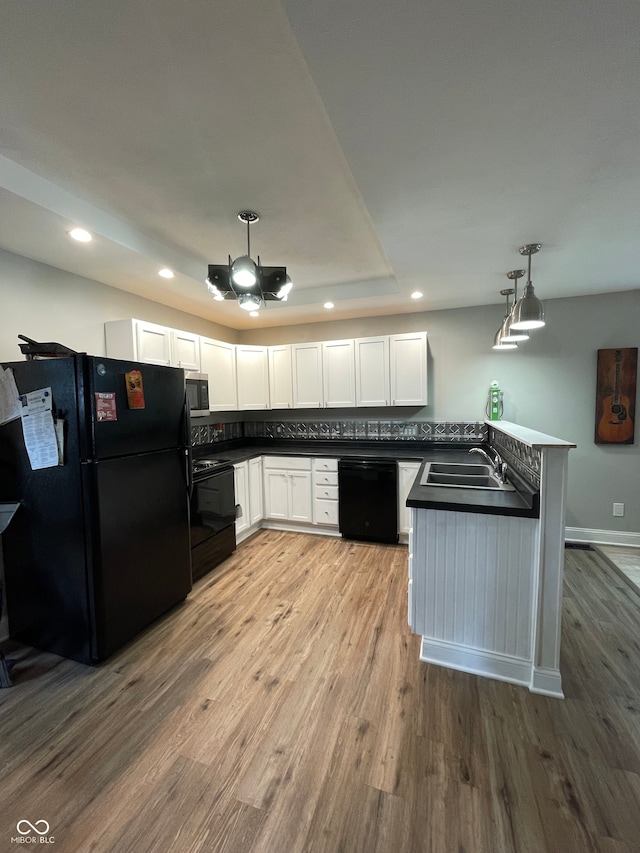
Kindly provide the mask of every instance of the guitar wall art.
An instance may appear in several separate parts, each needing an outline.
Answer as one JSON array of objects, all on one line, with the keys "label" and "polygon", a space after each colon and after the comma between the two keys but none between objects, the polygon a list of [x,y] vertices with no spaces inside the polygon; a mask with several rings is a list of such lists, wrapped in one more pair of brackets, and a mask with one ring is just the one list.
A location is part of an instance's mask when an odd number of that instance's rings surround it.
[{"label": "guitar wall art", "polygon": [[598,349],[597,372],[595,438],[595,444],[634,444],[638,348]]}]

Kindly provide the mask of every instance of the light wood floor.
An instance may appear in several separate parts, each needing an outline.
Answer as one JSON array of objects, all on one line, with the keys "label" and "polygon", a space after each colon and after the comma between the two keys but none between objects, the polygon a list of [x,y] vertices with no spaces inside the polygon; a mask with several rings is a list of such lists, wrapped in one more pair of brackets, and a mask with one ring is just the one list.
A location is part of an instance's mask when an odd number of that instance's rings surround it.
[{"label": "light wood floor", "polygon": [[101,668],[94,669],[24,649],[16,651],[15,687],[0,692],[0,851],[10,851],[18,820],[49,821],[57,853],[394,853],[636,853],[640,848],[640,599],[595,552],[567,551],[562,665],[566,700],[546,699],[521,688],[419,663],[419,641],[406,627],[406,548],[347,543],[338,539],[264,531],[241,546],[226,564],[201,582],[185,603]]},{"label": "light wood floor", "polygon": [[599,545],[595,549],[602,554],[628,581],[632,585],[640,591],[640,548],[621,546]]}]

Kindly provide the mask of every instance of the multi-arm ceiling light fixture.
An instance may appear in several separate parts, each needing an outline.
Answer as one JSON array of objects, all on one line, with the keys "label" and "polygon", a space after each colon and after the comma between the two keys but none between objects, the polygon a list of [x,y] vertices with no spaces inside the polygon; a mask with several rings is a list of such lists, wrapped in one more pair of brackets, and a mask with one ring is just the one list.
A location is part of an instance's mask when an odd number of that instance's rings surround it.
[{"label": "multi-arm ceiling light fixture", "polygon": [[286,267],[272,267],[262,266],[259,255],[256,264],[251,257],[250,248],[250,226],[259,220],[259,215],[252,211],[244,210],[238,213],[238,219],[247,224],[247,253],[233,260],[229,257],[227,265],[208,265],[208,275],[206,280],[209,291],[215,300],[236,299],[241,308],[251,311],[257,311],[268,300],[286,301],[293,285],[286,271]]},{"label": "multi-arm ceiling light fixture", "polygon": [[[519,248],[519,254],[528,256],[528,270],[527,283],[522,296],[518,301],[517,294],[517,280],[525,275],[525,270],[511,270],[506,276],[515,283],[514,288],[500,291],[502,295],[506,295],[507,303],[504,321],[495,336],[493,349],[507,350],[517,348],[518,343],[529,339],[529,331],[545,325],[543,304],[535,295],[533,285],[531,281],[531,255],[536,253],[540,250],[541,244],[526,244]],[[510,308],[509,297],[513,293],[514,299]]]}]

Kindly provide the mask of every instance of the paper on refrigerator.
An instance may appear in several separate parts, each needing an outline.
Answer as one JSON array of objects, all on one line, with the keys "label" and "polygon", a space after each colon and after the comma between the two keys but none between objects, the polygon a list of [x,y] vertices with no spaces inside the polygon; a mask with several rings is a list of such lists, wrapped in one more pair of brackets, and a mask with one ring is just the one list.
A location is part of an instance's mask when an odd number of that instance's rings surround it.
[{"label": "paper on refrigerator", "polygon": [[22,407],[13,372],[10,368],[4,369],[0,366],[0,425],[21,417]]},{"label": "paper on refrigerator", "polygon": [[22,405],[21,414],[24,439],[31,466],[33,470],[56,466],[59,464],[59,446],[52,414],[52,394],[50,387],[20,395],[20,400]]}]

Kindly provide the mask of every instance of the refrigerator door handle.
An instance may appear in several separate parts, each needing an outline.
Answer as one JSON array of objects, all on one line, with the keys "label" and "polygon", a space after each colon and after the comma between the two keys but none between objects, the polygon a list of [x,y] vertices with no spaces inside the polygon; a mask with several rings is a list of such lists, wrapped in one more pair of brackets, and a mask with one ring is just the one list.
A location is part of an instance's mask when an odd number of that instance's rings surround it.
[{"label": "refrigerator door handle", "polygon": [[185,448],[184,452],[185,456],[185,477],[188,495],[190,500],[192,499],[194,488],[194,484],[192,472],[192,457],[190,448]]}]

